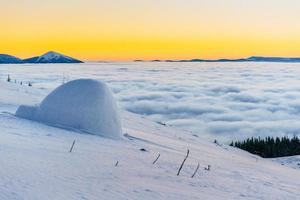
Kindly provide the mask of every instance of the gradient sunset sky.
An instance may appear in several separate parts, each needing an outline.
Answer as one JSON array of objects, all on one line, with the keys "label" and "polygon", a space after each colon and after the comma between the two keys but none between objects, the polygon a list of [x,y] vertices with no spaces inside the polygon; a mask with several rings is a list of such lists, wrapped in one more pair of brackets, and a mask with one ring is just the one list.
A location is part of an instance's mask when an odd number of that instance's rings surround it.
[{"label": "gradient sunset sky", "polygon": [[6,53],[24,58],[41,54],[49,50],[57,51],[84,60],[123,60],[146,59],[179,59],[202,58],[211,59],[224,57],[229,58],[245,57],[254,55],[300,57],[300,0],[294,0],[0,0],[1,4],[0,19],[0,53]]}]

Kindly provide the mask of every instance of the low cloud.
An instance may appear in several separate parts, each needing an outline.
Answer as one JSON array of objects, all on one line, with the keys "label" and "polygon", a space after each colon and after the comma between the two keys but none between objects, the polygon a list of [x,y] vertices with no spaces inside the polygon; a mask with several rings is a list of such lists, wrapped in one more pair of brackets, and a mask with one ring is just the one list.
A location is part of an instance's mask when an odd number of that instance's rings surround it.
[{"label": "low cloud", "polygon": [[[26,73],[27,69],[15,71],[11,68],[2,68],[3,74],[13,74],[18,78],[35,82],[37,86],[48,88],[55,87],[61,83],[62,73],[68,75],[69,79],[84,78],[92,78],[106,81],[115,94],[120,106],[128,111],[144,115],[156,121],[162,121],[174,126],[191,131],[195,134],[212,139],[216,138],[226,142],[233,140],[242,139],[254,136],[278,136],[300,134],[300,68],[299,64],[248,63],[130,63],[107,63],[102,64],[83,66],[74,66],[74,71],[70,65],[67,70],[58,66],[52,66],[48,68],[43,68],[43,76],[35,68],[29,69],[34,73]],[[47,79],[40,78],[46,76]]]},{"label": "low cloud", "polygon": [[[171,125],[188,130],[208,138],[218,138],[225,142],[241,139],[254,136],[267,136],[300,135],[300,93],[300,79],[300,72],[296,67],[292,67],[289,71],[284,71],[285,66],[280,66],[270,69],[271,66],[265,66],[256,67],[255,63],[251,68],[244,65],[250,65],[246,62],[242,67],[224,66],[210,68],[200,69],[196,66],[188,69],[180,69],[175,73],[169,70],[149,70],[144,73],[153,73],[136,87],[136,82],[132,80],[126,82],[128,87],[117,94],[121,106],[131,112],[146,115],[150,118],[157,121],[163,121]],[[191,69],[195,73],[189,73]],[[114,83],[110,87],[115,88]],[[298,73],[297,77],[292,74]]]}]

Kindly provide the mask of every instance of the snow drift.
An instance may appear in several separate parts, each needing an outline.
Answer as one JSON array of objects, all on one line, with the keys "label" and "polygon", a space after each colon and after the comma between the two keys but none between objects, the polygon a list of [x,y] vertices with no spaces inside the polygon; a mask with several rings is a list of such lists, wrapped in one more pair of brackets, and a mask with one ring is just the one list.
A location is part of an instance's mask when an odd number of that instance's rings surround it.
[{"label": "snow drift", "polygon": [[115,101],[113,97],[112,93],[105,83],[90,79],[79,79],[67,83],[57,88],[44,99],[39,106],[31,106],[21,105],[16,112],[16,116],[32,120],[43,122],[52,125],[71,129],[75,129],[92,134],[110,138],[120,138],[122,134],[120,119]]}]

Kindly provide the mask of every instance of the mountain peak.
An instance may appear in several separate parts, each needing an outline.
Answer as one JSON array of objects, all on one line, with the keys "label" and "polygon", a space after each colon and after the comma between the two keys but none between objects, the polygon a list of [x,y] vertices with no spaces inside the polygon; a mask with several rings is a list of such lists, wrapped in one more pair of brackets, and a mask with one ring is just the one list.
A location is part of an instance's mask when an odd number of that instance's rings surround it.
[{"label": "mountain peak", "polygon": [[60,53],[53,51],[49,51],[45,53],[41,56],[48,55],[62,55]]},{"label": "mountain peak", "polygon": [[40,56],[36,61],[36,63],[80,63],[83,61],[78,60],[54,51],[50,51]]},{"label": "mountain peak", "polygon": [[53,51],[50,51],[40,56],[39,58],[44,58],[51,59],[61,57],[68,57],[66,56],[61,54]]},{"label": "mountain peak", "polygon": [[54,51],[49,51],[40,56],[35,57],[22,60],[25,62],[23,63],[82,63],[82,61],[78,60],[68,56],[62,54]]}]

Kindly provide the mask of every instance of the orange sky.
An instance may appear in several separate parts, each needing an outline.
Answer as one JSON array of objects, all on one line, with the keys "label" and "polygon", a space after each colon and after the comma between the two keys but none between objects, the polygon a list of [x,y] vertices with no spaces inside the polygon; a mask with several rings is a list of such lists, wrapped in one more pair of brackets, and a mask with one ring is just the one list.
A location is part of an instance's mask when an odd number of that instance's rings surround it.
[{"label": "orange sky", "polygon": [[229,58],[244,57],[255,55],[272,56],[300,56],[300,0],[294,0],[110,0],[1,0],[0,25],[0,53],[7,53],[24,58],[40,54],[50,50],[56,51],[85,60],[122,60],[145,59],[179,59],[202,58],[212,59],[225,57]]}]

